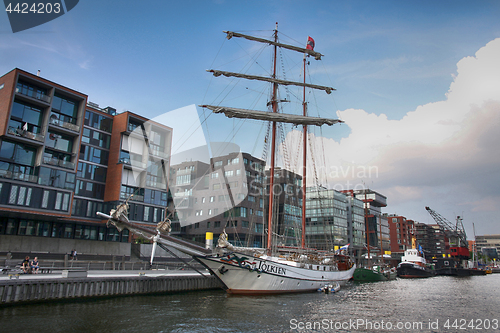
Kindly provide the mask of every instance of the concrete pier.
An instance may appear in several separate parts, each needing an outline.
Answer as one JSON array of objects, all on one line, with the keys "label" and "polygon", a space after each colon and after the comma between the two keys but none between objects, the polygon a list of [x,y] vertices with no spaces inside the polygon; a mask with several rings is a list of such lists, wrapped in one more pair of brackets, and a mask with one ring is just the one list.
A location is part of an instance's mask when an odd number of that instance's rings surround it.
[{"label": "concrete pier", "polygon": [[63,277],[63,273],[53,274],[21,275],[0,276],[0,305],[9,305],[83,298],[109,297],[114,296],[148,294],[214,289],[219,289],[221,285],[217,279],[207,273],[203,276],[198,273],[190,271],[184,272],[166,271],[133,271],[127,272],[89,271],[87,277],[79,278]]}]

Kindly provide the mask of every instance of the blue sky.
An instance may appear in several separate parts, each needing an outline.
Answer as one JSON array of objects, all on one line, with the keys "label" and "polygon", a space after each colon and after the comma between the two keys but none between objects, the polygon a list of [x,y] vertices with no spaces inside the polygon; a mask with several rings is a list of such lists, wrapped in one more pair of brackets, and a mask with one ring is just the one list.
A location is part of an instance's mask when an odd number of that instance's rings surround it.
[{"label": "blue sky", "polygon": [[[210,103],[217,99],[219,85],[205,70],[214,65],[225,65],[237,53],[252,47],[241,41],[226,41],[222,30],[245,31],[269,37],[276,21],[283,33],[304,45],[308,35],[314,37],[317,50],[326,55],[314,68],[323,72],[317,83],[331,85],[339,90],[320,105],[351,123],[314,133],[333,141],[331,151],[346,156],[345,160],[332,159],[341,166],[358,167],[376,164],[381,171],[374,179],[362,179],[388,198],[387,213],[398,213],[425,223],[433,223],[423,206],[427,205],[449,218],[463,214],[468,232],[472,234],[471,222],[475,222],[477,234],[500,233],[499,210],[487,200],[500,199],[500,193],[484,186],[499,185],[498,161],[490,158],[499,152],[493,143],[482,156],[478,144],[463,153],[471,157],[453,156],[443,162],[444,153],[428,149],[439,147],[450,154],[462,150],[448,146],[461,132],[457,129],[430,142],[425,139],[434,136],[423,123],[405,142],[372,139],[385,131],[401,128],[409,114],[441,114],[440,102],[446,102],[453,83],[461,76],[456,67],[462,59],[475,56],[478,51],[500,36],[500,1],[303,1],[101,1],[81,0],[74,9],[54,21],[16,34],[12,33],[5,13],[0,15],[0,74],[17,67],[33,73],[41,69],[41,76],[87,94],[89,99],[102,107],[113,106],[119,111],[128,110],[153,118],[166,112],[194,104]],[[236,123],[221,116],[210,116],[204,128],[212,140],[226,140]],[[248,132],[242,132],[232,139],[246,151],[253,152],[256,139],[248,140]],[[497,124],[496,105],[483,117],[486,125]],[[470,130],[468,142],[488,142],[480,133]],[[371,149],[375,156],[367,160],[367,141],[385,149]],[[399,159],[395,146],[405,152],[415,149],[415,154]],[[463,62],[464,74],[475,71],[474,65]],[[499,101],[497,90],[482,99]],[[357,133],[365,126],[366,136]],[[497,51],[490,46],[484,53]],[[464,110],[462,125],[468,119]],[[324,180],[331,185],[339,180]],[[474,178],[473,184],[463,181]]]}]

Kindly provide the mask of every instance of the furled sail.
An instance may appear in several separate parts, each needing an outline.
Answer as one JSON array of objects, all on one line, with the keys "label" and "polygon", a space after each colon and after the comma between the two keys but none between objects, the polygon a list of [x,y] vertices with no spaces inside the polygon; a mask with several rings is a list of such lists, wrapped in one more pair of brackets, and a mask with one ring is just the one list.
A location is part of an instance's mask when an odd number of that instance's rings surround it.
[{"label": "furled sail", "polygon": [[323,55],[321,53],[313,51],[314,50],[294,46],[273,41],[257,37],[247,35],[235,32],[229,31],[222,31],[227,34],[227,39],[231,39],[233,37],[239,37],[267,44],[273,45],[302,53],[305,53],[312,56],[317,60],[320,60]]},{"label": "furled sail", "polygon": [[282,85],[292,85],[306,87],[314,89],[323,90],[328,94],[337,89],[330,87],[317,85],[306,83],[276,79],[271,77],[265,77],[245,74],[230,72],[210,69],[206,71],[212,73],[216,77],[223,75],[227,77],[234,77],[247,79],[252,80],[266,81],[267,82],[276,83]]},{"label": "furled sail", "polygon": [[323,118],[289,114],[261,111],[243,109],[220,106],[202,105],[200,107],[208,108],[215,113],[224,113],[229,118],[237,118],[252,119],[268,121],[290,123],[296,125],[313,125],[318,126],[327,125],[331,126],[337,123],[342,123],[343,121],[336,119]]}]

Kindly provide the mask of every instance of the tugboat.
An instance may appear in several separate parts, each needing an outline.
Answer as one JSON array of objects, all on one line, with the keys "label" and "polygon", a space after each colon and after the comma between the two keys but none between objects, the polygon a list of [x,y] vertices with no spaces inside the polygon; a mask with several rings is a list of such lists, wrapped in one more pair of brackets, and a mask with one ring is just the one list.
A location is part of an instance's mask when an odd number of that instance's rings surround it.
[{"label": "tugboat", "polygon": [[434,271],[430,269],[426,266],[426,261],[424,257],[420,255],[419,251],[414,248],[405,251],[404,256],[401,257],[401,263],[398,264],[397,269],[397,276],[401,278],[425,278],[430,277],[435,275]]}]

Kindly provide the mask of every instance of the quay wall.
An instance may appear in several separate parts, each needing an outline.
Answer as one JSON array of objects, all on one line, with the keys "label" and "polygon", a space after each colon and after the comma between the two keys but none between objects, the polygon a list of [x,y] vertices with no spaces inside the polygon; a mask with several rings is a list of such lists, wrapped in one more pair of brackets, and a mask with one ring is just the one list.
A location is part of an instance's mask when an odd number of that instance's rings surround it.
[{"label": "quay wall", "polygon": [[17,279],[13,279],[0,281],[0,306],[63,300],[120,296],[129,295],[152,294],[213,289],[217,289],[221,287],[220,282],[213,276],[171,276],[151,277],[138,275],[140,276],[88,278],[62,278],[29,280]]}]

